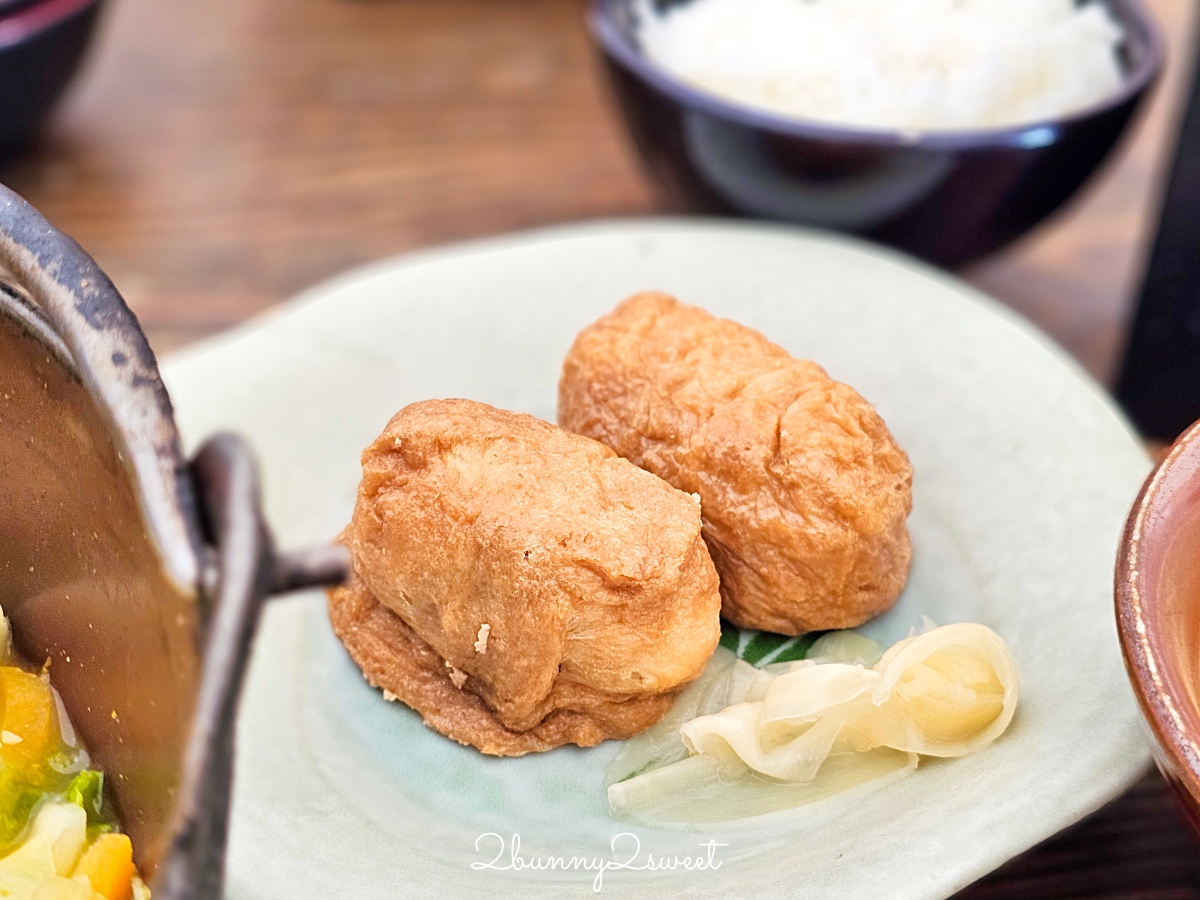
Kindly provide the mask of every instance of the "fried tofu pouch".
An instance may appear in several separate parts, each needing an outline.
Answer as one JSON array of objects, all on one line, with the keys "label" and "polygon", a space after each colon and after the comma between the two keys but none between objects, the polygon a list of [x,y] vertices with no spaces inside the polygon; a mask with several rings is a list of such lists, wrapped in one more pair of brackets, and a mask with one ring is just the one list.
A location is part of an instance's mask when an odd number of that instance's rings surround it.
[{"label": "fried tofu pouch", "polygon": [[906,521],[911,508],[912,467],[875,410],[853,389],[830,378],[818,364],[794,358],[754,330],[655,292],[633,296],[579,334],[564,362],[559,388],[558,420],[562,427],[605,443],[626,459],[701,498],[704,534],[720,575],[724,617],[736,625],[785,634],[854,627],[892,606],[905,584],[912,554]]},{"label": "fried tofu pouch", "polygon": [[698,501],[594,442],[532,417],[465,400],[418,402],[400,411],[362,455],[363,474],[351,523],[341,537],[353,556],[351,583],[329,593],[329,613],[336,632],[372,684],[411,706],[437,731],[492,755],[519,755],[570,743],[586,746],[639,733],[664,715],[675,692],[700,674],[718,642],[720,598],[717,574],[702,537]]}]

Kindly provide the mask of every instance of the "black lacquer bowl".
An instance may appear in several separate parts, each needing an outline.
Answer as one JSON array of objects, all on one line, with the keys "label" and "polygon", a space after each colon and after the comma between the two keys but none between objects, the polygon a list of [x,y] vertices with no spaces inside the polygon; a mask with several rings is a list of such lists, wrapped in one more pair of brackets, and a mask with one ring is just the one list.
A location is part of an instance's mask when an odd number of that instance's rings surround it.
[{"label": "black lacquer bowl", "polygon": [[692,212],[744,216],[808,225],[861,234],[944,266],[958,266],[1014,241],[1062,205],[1107,157],[1163,65],[1163,42],[1141,0],[1104,0],[1126,33],[1123,57],[1126,78],[1120,90],[1101,103],[1065,117],[1012,128],[913,135],[827,125],[759,111],[696,89],[647,59],[638,49],[632,0],[593,0],[589,22],[636,145],[672,207]]},{"label": "black lacquer bowl", "polygon": [[93,36],[103,0],[0,0],[0,162],[8,159],[30,139],[60,99],[76,73]]}]

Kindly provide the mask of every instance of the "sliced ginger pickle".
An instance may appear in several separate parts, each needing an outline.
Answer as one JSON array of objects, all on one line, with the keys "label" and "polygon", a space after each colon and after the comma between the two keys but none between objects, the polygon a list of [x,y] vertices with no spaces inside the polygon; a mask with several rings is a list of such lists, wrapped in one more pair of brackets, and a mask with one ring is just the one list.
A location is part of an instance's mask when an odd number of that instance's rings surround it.
[{"label": "sliced ginger pickle", "polygon": [[960,743],[981,732],[1003,712],[1005,690],[994,670],[979,666],[976,658],[966,658],[964,666],[961,654],[941,653],[911,667],[897,684],[886,705],[897,708],[906,718],[917,724],[932,746]]},{"label": "sliced ginger pickle", "polygon": [[977,624],[964,623],[945,626],[895,644],[873,668],[882,676],[872,695],[875,708],[864,727],[883,745],[928,756],[953,757],[970,754],[988,745],[1006,729],[1015,711],[1018,695],[1017,673],[1010,652],[1001,638],[993,630]]},{"label": "sliced ginger pickle", "polygon": [[[957,757],[980,751],[1006,730],[1015,712],[1018,690],[1015,664],[1002,638],[981,624],[955,624],[928,631],[895,644],[869,668],[862,660],[874,655],[861,637],[833,636],[822,650],[847,649],[791,664],[786,670],[760,671],[753,690],[729,697],[730,705],[695,716],[675,726],[687,756],[610,785],[608,798],[617,814],[648,823],[672,821],[717,821],[768,812],[783,805],[806,805],[842,793],[846,798],[905,776],[915,770],[920,756]],[[700,799],[711,804],[711,812],[699,810]]]}]

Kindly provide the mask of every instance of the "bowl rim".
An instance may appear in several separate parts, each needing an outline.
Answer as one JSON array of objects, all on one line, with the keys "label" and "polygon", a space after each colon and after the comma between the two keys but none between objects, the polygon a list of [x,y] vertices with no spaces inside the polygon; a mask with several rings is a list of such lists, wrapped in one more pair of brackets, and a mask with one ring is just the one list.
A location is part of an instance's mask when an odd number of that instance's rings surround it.
[{"label": "bowl rim", "polygon": [[19,45],[90,7],[100,5],[104,0],[38,0],[30,5],[23,5],[12,11],[7,13],[0,9],[0,52]]},{"label": "bowl rim", "polygon": [[44,0],[0,0],[0,17],[7,16],[40,2],[44,2]]},{"label": "bowl rim", "polygon": [[[855,127],[787,116],[745,105],[691,85],[656,64],[631,45],[613,19],[614,6],[622,0],[592,0],[586,19],[592,36],[609,58],[627,71],[684,106],[750,127],[798,138],[818,139],[827,142],[885,147],[911,147],[944,150],[1003,148],[1035,149],[1057,142],[1062,130],[1136,100],[1161,74],[1165,56],[1165,43],[1157,23],[1142,0],[1122,0],[1126,14],[1120,18],[1123,27],[1136,26],[1146,44],[1146,54],[1126,76],[1119,90],[1102,100],[1063,116],[996,128],[921,132]],[[1112,11],[1114,6],[1107,0],[1100,0]]]},{"label": "bowl rim", "polygon": [[1179,437],[1148,477],[1137,497],[1125,526],[1116,563],[1114,596],[1119,640],[1128,676],[1141,709],[1161,752],[1169,764],[1168,778],[1177,782],[1200,804],[1200,736],[1190,735],[1179,713],[1179,708],[1191,705],[1192,700],[1179,697],[1169,676],[1174,667],[1160,650],[1155,616],[1147,614],[1155,600],[1143,593],[1141,571],[1145,554],[1143,544],[1166,502],[1163,489],[1180,460],[1186,458],[1200,465],[1200,422],[1196,422]]}]

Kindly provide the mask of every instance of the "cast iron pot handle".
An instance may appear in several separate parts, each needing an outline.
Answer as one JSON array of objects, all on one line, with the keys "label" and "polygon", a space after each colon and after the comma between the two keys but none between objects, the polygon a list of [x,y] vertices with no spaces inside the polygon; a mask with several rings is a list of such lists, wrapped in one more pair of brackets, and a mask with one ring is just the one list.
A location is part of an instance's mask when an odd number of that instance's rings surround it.
[{"label": "cast iron pot handle", "polygon": [[233,750],[236,710],[264,600],[273,595],[307,588],[342,584],[348,574],[349,558],[345,548],[334,545],[278,554],[261,511],[258,468],[248,444],[236,434],[223,433],[208,439],[190,464],[209,550],[201,571],[203,591],[212,600],[203,638],[205,676],[198,696],[181,788],[173,841],[155,882],[155,900],[221,900],[233,769]]},{"label": "cast iron pot handle", "polygon": [[235,712],[263,600],[272,594],[341,582],[349,572],[348,554],[335,546],[288,554],[276,553],[261,511],[258,473],[252,454],[243,440],[227,433],[210,438],[189,464],[184,461],[169,399],[152,352],[137,321],[103,271],[74,241],[60,232],[18,195],[0,184],[0,271],[26,296],[70,358],[71,365],[93,397],[129,467],[147,526],[168,575],[183,592],[200,594],[203,675],[175,804],[171,844],[154,878],[155,900],[220,900],[231,785]]}]

